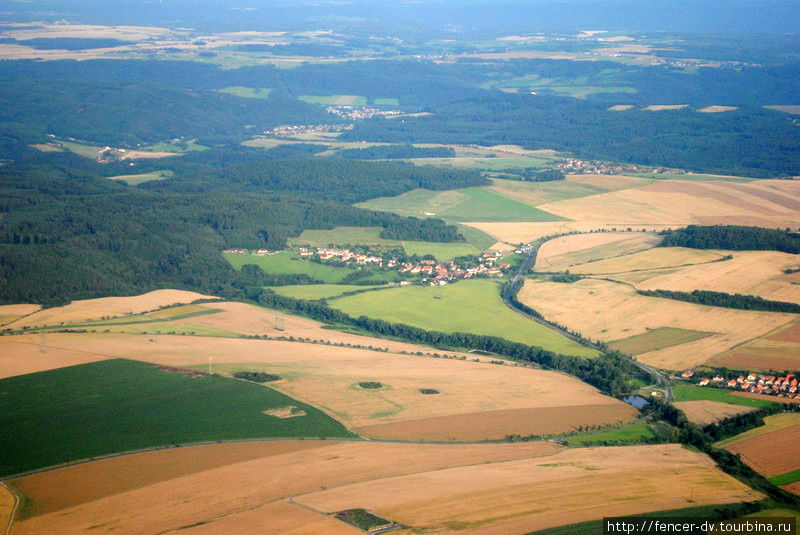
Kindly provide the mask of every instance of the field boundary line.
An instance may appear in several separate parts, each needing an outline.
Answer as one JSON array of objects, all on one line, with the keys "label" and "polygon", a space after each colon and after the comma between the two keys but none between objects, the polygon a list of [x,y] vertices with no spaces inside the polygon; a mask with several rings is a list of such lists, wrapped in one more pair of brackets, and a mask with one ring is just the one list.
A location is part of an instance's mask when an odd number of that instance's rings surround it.
[{"label": "field boundary line", "polygon": [[8,520],[6,527],[4,531],[4,535],[9,535],[17,512],[21,503],[20,497],[4,482],[0,480],[0,485],[4,487],[14,498],[15,502]]}]

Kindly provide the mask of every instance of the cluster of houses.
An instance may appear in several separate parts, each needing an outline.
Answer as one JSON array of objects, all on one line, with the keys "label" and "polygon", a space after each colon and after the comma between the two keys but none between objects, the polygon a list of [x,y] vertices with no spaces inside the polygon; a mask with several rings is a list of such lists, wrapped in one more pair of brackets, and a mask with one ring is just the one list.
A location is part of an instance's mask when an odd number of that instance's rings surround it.
[{"label": "cluster of houses", "polygon": [[555,167],[565,173],[580,174],[590,174],[609,175],[620,174],[628,172],[640,172],[666,174],[684,174],[687,172],[679,169],[659,168],[653,168],[635,165],[616,165],[601,161],[595,160],[583,160],[572,158],[567,158],[563,162],[557,163]]},{"label": "cluster of houses", "polygon": [[301,134],[335,132],[339,132],[347,130],[351,130],[354,126],[353,124],[319,124],[317,125],[284,125],[276,127],[270,130],[265,130],[262,134],[280,137],[291,137]]},{"label": "cluster of houses", "polygon": [[442,262],[430,259],[423,259],[416,262],[409,261],[401,262],[396,258],[385,258],[372,254],[354,252],[348,249],[330,248],[325,247],[313,249],[303,248],[299,249],[299,257],[311,259],[317,255],[320,260],[358,265],[372,265],[394,269],[401,273],[422,276],[422,281],[434,286],[443,286],[455,280],[472,278],[476,276],[501,277],[511,264],[501,262],[502,253],[498,251],[485,253],[479,257],[475,265],[468,267],[462,267],[452,261]]},{"label": "cluster of houses", "polygon": [[[697,386],[713,386],[739,390],[753,393],[800,399],[800,383],[793,373],[782,376],[776,376],[750,373],[746,376],[741,375],[734,379],[727,379],[717,374],[712,378],[703,377],[697,382]],[[693,371],[685,371],[680,375],[684,379],[691,380],[695,375]]]},{"label": "cluster of houses", "polygon": [[326,111],[331,114],[344,118],[356,120],[361,120],[376,117],[393,117],[402,114],[403,112],[399,110],[383,110],[371,107],[343,106],[331,106],[326,108]]}]

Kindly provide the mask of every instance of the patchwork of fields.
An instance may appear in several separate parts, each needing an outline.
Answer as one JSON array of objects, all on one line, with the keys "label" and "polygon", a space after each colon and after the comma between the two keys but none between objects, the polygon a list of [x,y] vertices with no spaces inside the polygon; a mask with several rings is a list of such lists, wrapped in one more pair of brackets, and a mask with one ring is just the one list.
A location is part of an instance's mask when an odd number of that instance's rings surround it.
[{"label": "patchwork of fields", "polygon": [[[675,446],[648,446],[617,448],[594,448],[565,451],[550,443],[471,445],[424,445],[410,444],[294,442],[268,444],[203,446],[134,455],[66,468],[18,480],[14,485],[27,491],[41,508],[15,526],[15,535],[46,532],[56,525],[62,534],[80,533],[95,525],[93,532],[142,534],[183,528],[188,533],[224,533],[226,529],[250,530],[255,526],[274,526],[279,530],[313,533],[328,527],[326,513],[362,507],[390,520],[443,533],[468,532],[522,534],[551,526],[598,518],[604,514],[630,514],[677,508],[692,505],[731,503],[759,499],[760,495],[719,471],[707,457]],[[686,492],[688,483],[694,488],[691,499]],[[71,492],[64,492],[64,482],[72,486]],[[357,533],[344,529],[330,533]]]},{"label": "patchwork of fields", "polygon": [[[520,301],[540,312],[547,318],[573,329],[591,338],[630,344],[640,342],[630,337],[643,334],[653,329],[667,328],[715,333],[683,344],[680,337],[670,337],[678,344],[663,348],[664,336],[651,336],[652,347],[640,346],[637,358],[645,363],[668,369],[684,369],[703,364],[733,347],[764,335],[797,319],[796,315],[714,307],[639,295],[630,286],[605,280],[583,279],[571,284],[529,280],[519,294]],[[689,332],[682,340],[691,339]],[[759,362],[753,362],[754,367],[759,367]]]}]

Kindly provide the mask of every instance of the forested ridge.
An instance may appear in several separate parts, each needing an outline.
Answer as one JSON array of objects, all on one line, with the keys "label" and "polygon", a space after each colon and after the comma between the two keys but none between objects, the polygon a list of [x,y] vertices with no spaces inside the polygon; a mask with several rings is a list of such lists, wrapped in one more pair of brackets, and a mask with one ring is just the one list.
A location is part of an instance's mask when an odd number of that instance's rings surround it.
[{"label": "forested ridge", "polygon": [[[69,300],[110,295],[127,295],[164,287],[175,287],[225,295],[240,273],[232,269],[219,252],[230,247],[279,249],[286,246],[286,239],[310,228],[322,229],[340,226],[381,226],[385,238],[444,242],[464,240],[456,228],[435,219],[420,219],[356,208],[338,201],[351,199],[350,188],[370,193],[403,191],[420,186],[409,177],[434,181],[435,173],[397,175],[408,167],[328,159],[305,167],[300,159],[290,164],[276,160],[275,176],[289,177],[266,184],[250,184],[237,189],[224,179],[226,168],[201,168],[210,182],[219,181],[211,188],[183,188],[184,182],[168,180],[157,189],[135,188],[94,175],[89,171],[103,164],[68,155],[62,162],[86,163],[83,169],[41,163],[0,168],[0,267],[0,302],[64,303]],[[342,176],[352,181],[345,187],[338,181],[325,182],[328,164],[343,172]],[[458,187],[458,176],[465,180],[482,179],[474,173],[444,176]],[[257,283],[268,284],[285,281],[264,275]],[[363,172],[348,174],[349,165]],[[303,183],[314,191],[303,191]]]}]

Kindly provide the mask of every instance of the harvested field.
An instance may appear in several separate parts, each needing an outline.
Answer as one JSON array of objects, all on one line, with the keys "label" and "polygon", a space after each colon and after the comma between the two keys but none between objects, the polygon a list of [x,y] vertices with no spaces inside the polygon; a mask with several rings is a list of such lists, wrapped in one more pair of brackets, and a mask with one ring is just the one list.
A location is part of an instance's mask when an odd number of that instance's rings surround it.
[{"label": "harvested field", "polygon": [[11,323],[5,327],[15,329],[26,327],[66,324],[98,320],[109,317],[137,314],[172,305],[190,302],[201,299],[216,299],[216,297],[182,290],[157,290],[137,296],[101,298],[75,301],[65,306],[46,309]]},{"label": "harvested field", "polygon": [[[637,272],[709,263],[721,260],[725,256],[714,251],[676,247],[652,247],[640,251],[600,260],[593,262],[589,261],[581,264],[574,264],[569,268],[572,273],[599,275],[612,275],[630,272]],[[640,247],[653,243],[653,238],[632,243],[631,247]]]},{"label": "harvested field", "polygon": [[677,180],[660,180],[642,187],[621,190],[593,196],[539,205],[541,210],[579,222],[590,222],[611,224],[617,226],[662,225],[711,224],[741,224],[776,228],[800,226],[800,185],[793,181],[761,180],[747,183]]},{"label": "harvested field", "polygon": [[228,535],[234,533],[251,533],[257,529],[259,533],[272,534],[311,535],[319,534],[332,535],[362,535],[363,531],[326,515],[287,501],[278,501],[262,507],[225,517],[210,523],[182,530],[187,535]]},{"label": "harvested field", "polygon": [[0,337],[0,379],[20,375],[114,358],[113,354],[103,352],[103,348],[93,343],[95,335],[84,335],[84,343],[69,344],[73,347],[61,347],[61,342],[55,342],[59,347],[53,347],[54,336],[49,335],[45,336],[31,334],[22,336],[8,336]]},{"label": "harvested field", "polygon": [[31,314],[41,309],[41,305],[31,304],[16,304],[12,305],[0,305],[0,326],[4,325],[18,319],[23,316]]},{"label": "harvested field", "polygon": [[508,435],[550,435],[576,431],[582,427],[597,425],[606,426],[625,422],[635,417],[636,413],[625,407],[609,404],[583,405],[579,411],[576,407],[564,406],[525,409],[508,409],[433,417],[395,423],[365,426],[355,429],[361,434],[377,439],[393,439],[401,436],[405,440],[462,441],[473,441],[482,440],[487,437],[504,438]]},{"label": "harvested field", "polygon": [[44,515],[135,489],[149,486],[205,471],[266,457],[310,450],[325,446],[323,441],[262,441],[173,448],[99,460],[75,466],[40,473],[13,480],[13,486],[33,501],[33,505],[27,513],[29,517]]},{"label": "harvested field", "polygon": [[593,186],[613,191],[617,190],[633,188],[647,185],[653,183],[651,179],[639,177],[622,175],[605,175],[583,174],[570,174],[566,176],[566,181]]},{"label": "harvested field", "polygon": [[800,413],[782,413],[764,417],[764,425],[744,432],[725,440],[714,443],[715,447],[725,447],[752,438],[760,436],[775,431],[800,424]]},{"label": "harvested field", "polygon": [[662,327],[709,332],[716,334],[695,341],[644,353],[637,357],[640,361],[668,369],[685,369],[705,363],[714,356],[796,320],[796,315],[732,309],[705,306],[665,299],[640,296],[630,286],[602,280],[584,279],[568,285],[541,281],[527,281],[519,295],[519,300],[539,311],[547,318],[580,332],[585,336],[610,341],[629,337]]},{"label": "harvested field", "polygon": [[711,105],[697,110],[698,112],[705,113],[717,113],[735,110],[739,108],[735,106]]},{"label": "harvested field", "polygon": [[[412,356],[314,344],[238,339],[108,334],[51,334],[50,346],[79,352],[88,346],[106,356],[90,355],[94,359],[122,357],[182,368],[193,366],[206,371],[209,357],[213,359],[212,372],[258,371],[278,375],[283,379],[269,383],[270,387],[300,401],[321,409],[351,428],[424,420],[439,417],[451,417],[437,429],[430,429],[437,436],[447,433],[458,438],[462,433],[471,439],[477,436],[476,426],[459,430],[460,425],[495,411],[516,410],[521,421],[504,418],[492,423],[484,422],[485,438],[503,438],[512,432],[525,435],[571,431],[579,425],[601,425],[634,418],[637,411],[620,401],[604,396],[592,387],[572,377],[555,372],[488,363],[489,358],[483,357],[483,362],[460,360]],[[21,369],[33,371],[27,354],[0,357],[0,375],[8,376]],[[556,426],[551,419],[531,420],[542,409],[561,412]],[[375,380],[387,386],[376,390],[352,388],[355,383]],[[398,440],[415,432],[413,424],[396,427]],[[13,340],[36,343],[36,335],[2,337],[2,342]],[[44,370],[58,366],[48,363],[48,353],[35,359]],[[437,389],[440,393],[434,396],[420,394],[419,388]]]},{"label": "harvested field", "polygon": [[[158,533],[203,524],[202,529],[211,529],[218,521],[223,526],[235,525],[236,518],[262,518],[256,512],[260,507],[301,494],[346,484],[462,466],[536,458],[556,453],[561,447],[551,443],[535,443],[472,445],[389,444],[361,442],[350,443],[285,441],[279,445],[280,450],[266,451],[262,456],[204,468],[205,448],[220,448],[211,456],[224,457],[224,449],[231,445],[189,447],[171,451],[137,454],[108,460],[96,468],[97,463],[88,463],[41,474],[35,485],[34,501],[49,503],[63,502],[58,510],[33,517],[15,525],[15,535],[28,535],[57,532],[61,535],[84,533],[93,526],[92,533],[124,533],[131,535]],[[68,505],[64,495],[72,492],[84,498],[80,505]],[[162,468],[173,472],[168,480],[159,478]],[[155,465],[150,467],[149,456],[157,456]],[[23,486],[28,485],[28,477],[16,482]],[[173,464],[182,467],[182,471],[170,468]],[[244,532],[254,531],[251,524]]]},{"label": "harvested field", "polygon": [[[800,303],[800,272],[788,274],[784,273],[784,269],[797,267],[798,263],[797,255],[773,251],[717,251],[717,253],[734,256],[731,260],[646,273],[615,274],[614,279],[634,284],[637,288],[651,290],[660,289],[676,291],[690,292],[696,289],[732,293],[755,295],[771,300]],[[650,253],[663,255],[674,248],[659,248]],[[612,269],[619,267],[612,262]],[[715,252],[707,251],[710,255]],[[796,341],[800,341],[800,335]]]},{"label": "harvested field", "polygon": [[608,111],[625,111],[633,108],[635,106],[633,105],[623,105],[619,104],[621,105],[615,105],[608,108]]},{"label": "harvested field", "polygon": [[[469,222],[464,224],[480,230],[500,241],[517,244],[522,243],[527,243],[542,237],[575,231],[583,233],[616,231],[628,227],[612,223],[608,223],[601,221],[566,221],[564,222],[519,222],[515,223],[497,222]],[[667,229],[682,226],[677,224],[636,224],[631,227],[635,230],[645,230],[649,232],[656,232]],[[602,194],[587,198],[602,197]]]},{"label": "harvested field", "polygon": [[413,527],[443,533],[522,534],[545,528],[611,516],[687,507],[690,502],[694,505],[729,503],[757,499],[760,495],[729,476],[720,472],[706,456],[671,445],[579,449],[567,450],[546,458],[455,468],[348,485],[300,496],[294,501],[327,512],[362,506],[378,515]]},{"label": "harvested field", "polygon": [[703,426],[720,421],[726,418],[743,414],[757,410],[756,408],[706,400],[699,400],[695,401],[676,402],[674,406],[684,412],[689,421],[702,427]]},{"label": "harvested field", "polygon": [[593,233],[565,236],[549,241],[542,245],[538,253],[535,267],[536,271],[563,271],[568,269],[573,272],[573,266],[603,259],[625,255],[649,249],[661,242],[661,237],[651,233]]},{"label": "harvested field", "polygon": [[783,397],[771,396],[761,394],[746,392],[735,392],[731,395],[737,396],[760,400],[769,401],[776,403],[788,404],[795,403],[800,403],[800,400]]},{"label": "harvested field", "polygon": [[15,496],[11,492],[4,484],[0,483],[0,532],[7,533],[8,528],[12,520],[12,515],[14,514],[17,501]]},{"label": "harvested field", "polygon": [[655,111],[674,110],[685,109],[689,105],[651,105],[642,109],[648,111]]},{"label": "harvested field", "polygon": [[609,346],[624,353],[633,355],[637,355],[670,347],[702,339],[715,333],[668,327],[661,327],[649,330],[645,333],[610,342]]},{"label": "harvested field", "polygon": [[800,450],[797,446],[800,436],[800,424],[776,430],[728,445],[724,448],[732,453],[741,455],[742,460],[762,475],[769,477],[780,475],[800,468]]},{"label": "harvested field", "polygon": [[772,370],[796,370],[800,365],[800,320],[796,320],[786,326],[782,326],[765,335],[737,346],[714,358],[712,362],[717,365],[765,371]]},{"label": "harvested field", "polygon": [[796,495],[800,496],[800,481],[787,485],[782,486],[783,489]]}]

